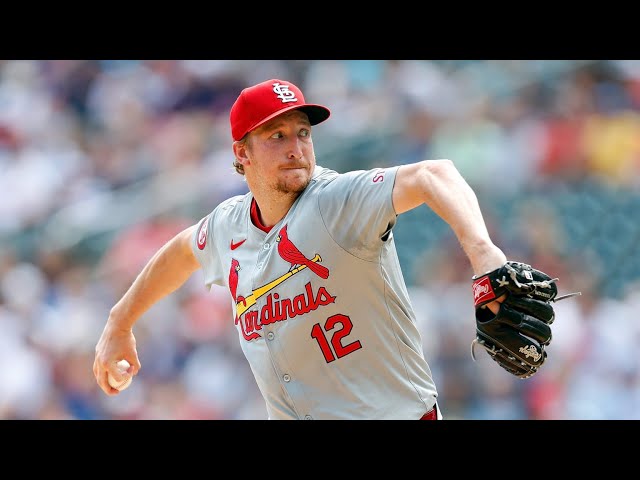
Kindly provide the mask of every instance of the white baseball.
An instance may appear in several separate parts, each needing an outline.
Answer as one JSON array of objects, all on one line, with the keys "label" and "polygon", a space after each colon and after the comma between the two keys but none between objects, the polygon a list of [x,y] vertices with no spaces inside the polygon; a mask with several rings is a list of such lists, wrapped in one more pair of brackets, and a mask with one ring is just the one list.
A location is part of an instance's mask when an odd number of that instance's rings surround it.
[{"label": "white baseball", "polygon": [[127,360],[123,359],[116,364],[120,372],[126,376],[124,378],[119,384],[115,379],[109,372],[108,377],[108,381],[109,385],[116,389],[120,391],[124,390],[129,387],[132,381],[132,376],[126,372],[130,365]]}]

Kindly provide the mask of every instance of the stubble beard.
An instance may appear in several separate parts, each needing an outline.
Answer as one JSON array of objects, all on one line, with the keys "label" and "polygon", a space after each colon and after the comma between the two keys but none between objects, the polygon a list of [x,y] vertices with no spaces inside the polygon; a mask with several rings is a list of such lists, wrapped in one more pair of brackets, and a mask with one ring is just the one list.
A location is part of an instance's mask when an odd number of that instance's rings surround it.
[{"label": "stubble beard", "polygon": [[276,191],[282,194],[288,195],[297,196],[304,191],[309,184],[311,179],[311,173],[307,170],[305,170],[305,174],[303,178],[297,175],[292,179],[286,179],[280,178],[274,187]]},{"label": "stubble beard", "polygon": [[292,195],[296,196],[303,192],[306,188],[310,182],[310,177],[309,177],[302,181],[293,181],[281,180],[276,184],[275,189],[280,193],[288,195]]}]

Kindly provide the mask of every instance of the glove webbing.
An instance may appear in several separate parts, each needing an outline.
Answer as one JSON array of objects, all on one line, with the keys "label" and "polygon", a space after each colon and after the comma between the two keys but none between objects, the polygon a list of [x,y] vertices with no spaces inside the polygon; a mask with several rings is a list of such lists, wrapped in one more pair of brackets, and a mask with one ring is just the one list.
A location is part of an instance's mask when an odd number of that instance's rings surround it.
[{"label": "glove webbing", "polygon": [[[517,270],[507,263],[505,267],[509,272],[511,278],[518,288],[528,287],[529,286],[546,288],[550,288],[551,284],[557,282],[560,278],[555,278],[550,280],[540,281],[536,281],[531,278],[527,284],[522,284],[518,281],[517,276]],[[523,274],[526,276],[527,273],[531,273],[524,269]]]}]

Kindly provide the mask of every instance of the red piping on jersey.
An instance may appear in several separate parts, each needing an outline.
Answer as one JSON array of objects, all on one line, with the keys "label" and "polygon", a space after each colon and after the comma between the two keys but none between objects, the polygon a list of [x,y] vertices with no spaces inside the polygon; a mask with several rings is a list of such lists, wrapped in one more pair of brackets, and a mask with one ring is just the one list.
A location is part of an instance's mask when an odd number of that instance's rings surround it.
[{"label": "red piping on jersey", "polygon": [[260,220],[259,213],[259,208],[254,198],[252,198],[251,206],[250,211],[250,216],[253,224],[258,228],[268,234],[273,227],[268,227],[264,226]]}]

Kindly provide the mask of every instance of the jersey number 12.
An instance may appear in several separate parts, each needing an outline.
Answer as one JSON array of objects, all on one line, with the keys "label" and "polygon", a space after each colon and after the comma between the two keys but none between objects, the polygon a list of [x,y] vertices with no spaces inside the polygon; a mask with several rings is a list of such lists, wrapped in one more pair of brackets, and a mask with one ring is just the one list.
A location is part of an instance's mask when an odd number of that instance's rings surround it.
[{"label": "jersey number 12", "polygon": [[[313,325],[311,333],[311,337],[316,340],[322,352],[327,363],[333,362],[336,358],[341,358],[358,349],[362,348],[361,342],[357,340],[346,345],[342,345],[342,339],[350,334],[353,326],[349,317],[342,314],[337,314],[330,317],[325,321],[324,328],[318,323]],[[329,333],[336,328],[337,324],[339,328],[332,333]],[[330,338],[327,338],[327,334],[330,334]]]}]

